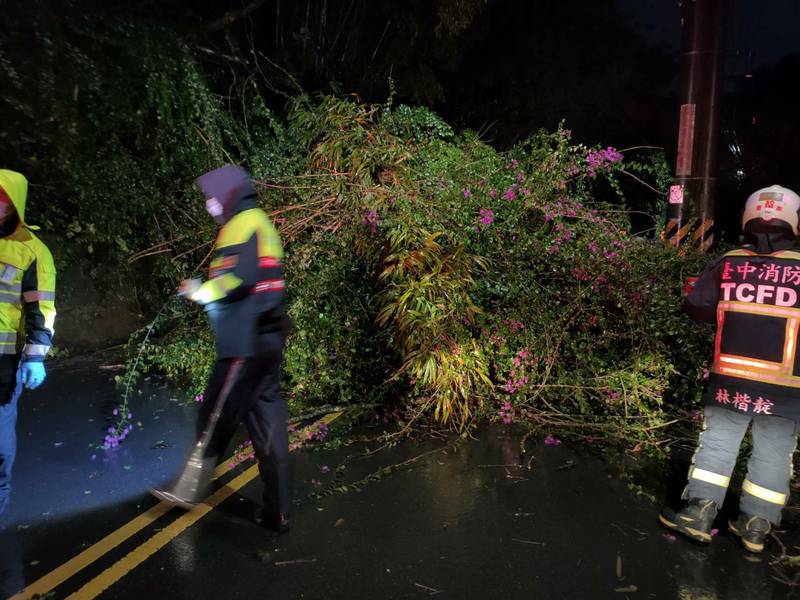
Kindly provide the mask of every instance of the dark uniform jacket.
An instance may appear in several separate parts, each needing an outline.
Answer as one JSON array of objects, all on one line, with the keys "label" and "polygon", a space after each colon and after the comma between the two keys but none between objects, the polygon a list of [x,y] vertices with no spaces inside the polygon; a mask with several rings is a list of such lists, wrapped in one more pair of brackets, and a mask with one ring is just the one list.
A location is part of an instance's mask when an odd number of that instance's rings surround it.
[{"label": "dark uniform jacket", "polygon": [[726,254],[705,269],[686,300],[686,309],[692,318],[701,322],[717,322],[713,365],[705,395],[705,403],[752,415],[775,415],[800,419],[800,354],[798,350],[798,331],[800,327],[800,253],[794,248],[761,254],[746,246]]},{"label": "dark uniform jacket", "polygon": [[284,314],[285,284],[282,265],[283,251],[278,232],[266,214],[256,203],[255,191],[247,173],[238,167],[228,166],[211,172],[199,178],[197,182],[208,198],[217,198],[225,208],[222,227],[215,242],[214,257],[210,265],[209,278],[192,297],[205,305],[216,339],[218,358],[251,357],[261,354],[264,335],[277,332],[285,332],[287,320]]}]

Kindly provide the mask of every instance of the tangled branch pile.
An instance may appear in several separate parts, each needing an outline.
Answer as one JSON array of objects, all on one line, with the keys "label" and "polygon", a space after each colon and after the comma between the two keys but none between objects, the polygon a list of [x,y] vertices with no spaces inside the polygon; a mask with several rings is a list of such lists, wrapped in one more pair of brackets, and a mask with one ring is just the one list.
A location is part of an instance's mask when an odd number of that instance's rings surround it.
[{"label": "tangled branch pile", "polygon": [[[299,97],[280,128],[287,153],[281,170],[272,159],[260,165],[245,160],[258,175],[265,204],[284,233],[289,254],[290,313],[296,325],[286,356],[287,394],[294,405],[395,400],[460,429],[482,414],[498,414],[507,421],[520,418],[597,437],[614,437],[657,446],[671,442],[660,430],[693,405],[699,389],[708,331],[695,329],[680,313],[681,281],[700,268],[701,257],[681,256],[654,239],[630,234],[628,215],[617,206],[592,203],[592,193],[605,181],[616,182],[623,169],[647,176],[656,171],[611,149],[591,149],[571,143],[569,132],[543,133],[508,152],[499,153],[468,132],[457,134],[428,110],[361,104],[355,99]],[[192,318],[166,336],[150,355],[151,364],[196,384],[202,380],[197,367],[211,361],[211,343],[203,327]],[[177,244],[171,251],[177,257],[184,253]]]},{"label": "tangled branch pile", "polygon": [[[180,279],[202,270],[210,250],[214,229],[191,182],[200,173],[228,162],[246,165],[257,181],[263,205],[280,227],[287,246],[290,313],[296,325],[285,354],[286,393],[293,407],[360,402],[396,404],[462,429],[482,415],[543,424],[655,448],[672,443],[662,428],[696,405],[710,333],[690,325],[680,311],[682,280],[698,272],[704,257],[677,254],[649,234],[633,235],[630,219],[616,193],[635,178],[653,191],[657,208],[668,176],[662,160],[637,161],[635,153],[574,144],[568,131],[544,132],[506,152],[497,151],[471,132],[457,132],[427,109],[362,103],[356,98],[297,95],[278,113],[270,108],[257,77],[235,78],[226,95],[218,95],[190,46],[164,31],[150,29],[143,36],[135,24],[113,25],[106,35],[82,36],[77,22],[62,31],[70,59],[68,73],[57,69],[57,56],[44,56],[37,86],[16,85],[8,62],[0,61],[9,82],[4,117],[16,119],[24,133],[13,140],[15,155],[31,157],[24,169],[40,181],[59,181],[64,200],[47,207],[44,223],[106,257],[122,251],[133,265],[147,265],[152,294],[164,296]],[[166,309],[141,365],[161,370],[197,394],[213,357],[211,338],[202,313],[189,306]],[[23,124],[43,97],[54,123],[71,123],[70,128]]]}]

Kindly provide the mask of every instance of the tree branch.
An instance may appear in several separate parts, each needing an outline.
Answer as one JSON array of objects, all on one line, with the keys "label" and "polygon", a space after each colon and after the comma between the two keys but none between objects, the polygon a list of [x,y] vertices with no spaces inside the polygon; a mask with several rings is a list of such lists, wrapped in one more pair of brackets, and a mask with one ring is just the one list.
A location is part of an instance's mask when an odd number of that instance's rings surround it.
[{"label": "tree branch", "polygon": [[258,9],[264,4],[266,3],[266,0],[255,0],[238,11],[229,11],[220,19],[214,22],[209,26],[209,30],[214,31],[218,30],[230,25],[236,21],[247,16]]}]

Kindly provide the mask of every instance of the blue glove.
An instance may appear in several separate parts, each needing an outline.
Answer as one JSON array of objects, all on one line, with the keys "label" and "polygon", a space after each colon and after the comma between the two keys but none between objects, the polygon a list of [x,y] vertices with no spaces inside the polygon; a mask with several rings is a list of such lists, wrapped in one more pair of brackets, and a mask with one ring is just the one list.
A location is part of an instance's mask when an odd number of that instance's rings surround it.
[{"label": "blue glove", "polygon": [[36,389],[42,384],[46,377],[45,367],[43,362],[23,362],[20,366],[17,372],[17,381],[22,383],[27,389]]}]

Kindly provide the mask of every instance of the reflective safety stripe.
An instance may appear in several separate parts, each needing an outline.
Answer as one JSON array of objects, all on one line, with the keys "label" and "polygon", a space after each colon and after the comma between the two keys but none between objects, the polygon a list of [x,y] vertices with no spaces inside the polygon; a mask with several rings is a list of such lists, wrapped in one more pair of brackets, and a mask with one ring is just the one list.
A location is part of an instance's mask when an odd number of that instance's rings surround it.
[{"label": "reflective safety stripe", "polygon": [[22,290],[22,284],[20,283],[13,284],[0,281],[0,291],[13,292],[20,293]]},{"label": "reflective safety stripe", "polygon": [[259,282],[254,288],[252,292],[256,293],[271,292],[284,290],[286,286],[285,280],[279,279],[274,280],[267,280]]},{"label": "reflective safety stripe", "polygon": [[55,292],[35,291],[28,291],[23,293],[23,300],[28,303],[43,301],[55,301]]},{"label": "reflective safety stripe", "polygon": [[705,482],[725,488],[727,488],[731,478],[716,473],[695,467],[694,467],[690,475],[690,478]]},{"label": "reflective safety stripe", "polygon": [[725,256],[741,256],[748,257],[755,256],[791,259],[800,259],[800,253],[793,251],[783,250],[764,255],[751,250],[742,248],[725,253]]},{"label": "reflective safety stripe", "polygon": [[38,344],[26,344],[23,349],[23,354],[27,356],[46,356],[50,348],[50,345]]},{"label": "reflective safety stripe", "polygon": [[0,355],[18,354],[18,350],[15,342],[0,342]]},{"label": "reflective safety stripe", "polygon": [[718,303],[718,309],[730,312],[736,312],[750,314],[763,314],[771,316],[789,318],[796,318],[800,317],[800,309],[792,307],[782,307],[771,305],[764,305],[730,300],[732,301],[723,301]]},{"label": "reflective safety stripe", "polygon": [[748,480],[744,480],[742,487],[742,491],[768,502],[780,505],[784,505],[786,501],[786,494],[782,494],[757,485]]},{"label": "reflective safety stripe", "polygon": [[223,275],[217,278],[206,281],[197,292],[192,295],[192,299],[198,302],[205,304],[223,299],[233,290],[240,286],[243,281],[231,272]]},{"label": "reflective safety stripe", "polygon": [[15,343],[17,338],[17,333],[13,332],[0,332],[0,343]]},{"label": "reflective safety stripe", "polygon": [[[796,339],[800,321],[800,308],[763,305],[733,301],[718,302],[717,317],[718,325],[715,346],[714,362],[712,366],[713,373],[790,387],[800,388],[800,378],[794,374],[794,367],[797,351]],[[779,361],[765,361],[751,357],[726,354],[722,352],[722,340],[727,313],[740,313],[773,317],[785,320],[783,355]]]},{"label": "reflective safety stripe", "polygon": [[214,260],[210,265],[209,274],[210,279],[214,279],[220,277],[226,273],[233,270],[236,266],[238,262],[238,255],[231,255],[229,256],[221,257]]},{"label": "reflective safety stripe", "polygon": [[731,355],[721,355],[718,361],[725,363],[730,363],[745,366],[778,371],[782,369],[783,365],[780,363],[773,363],[764,361],[760,361],[747,358],[742,358]]},{"label": "reflective safety stripe", "polygon": [[4,291],[0,290],[0,303],[8,303],[17,304],[21,305],[22,301],[21,293],[17,292],[12,292]]},{"label": "reflective safety stripe", "polygon": [[280,259],[274,257],[267,256],[259,258],[259,266],[262,268],[273,268],[280,267],[281,263]]},{"label": "reflective safety stripe", "polygon": [[800,388],[800,377],[791,377],[775,375],[770,375],[756,371],[751,371],[720,366],[715,366],[711,371],[723,375],[728,375],[756,381],[760,381],[790,387]]}]

